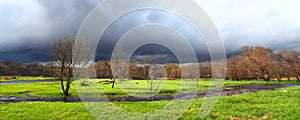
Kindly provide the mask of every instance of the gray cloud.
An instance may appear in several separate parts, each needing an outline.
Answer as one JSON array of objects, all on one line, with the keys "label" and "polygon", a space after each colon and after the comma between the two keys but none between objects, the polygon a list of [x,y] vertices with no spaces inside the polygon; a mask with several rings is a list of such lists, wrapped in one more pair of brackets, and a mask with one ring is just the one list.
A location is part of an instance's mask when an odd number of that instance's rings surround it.
[{"label": "gray cloud", "polygon": [[103,0],[35,0],[0,0],[0,60],[17,61],[25,62],[36,61],[44,61],[48,59],[50,51],[49,50],[49,45],[51,41],[57,40],[67,34],[75,34],[85,17],[97,4]]},{"label": "gray cloud", "polygon": [[199,0],[199,4],[207,11],[209,16],[213,19],[219,31],[225,42],[227,52],[232,52],[238,50],[241,46],[248,45],[259,45],[263,46],[270,47],[275,50],[284,48],[291,49],[295,49],[299,48],[300,44],[300,16],[298,15],[300,1],[296,0],[248,0],[244,1],[236,0],[228,0],[224,1],[216,0]]},{"label": "gray cloud", "polygon": [[[49,55],[49,51],[48,46],[51,41],[56,40],[67,34],[75,34],[83,20],[88,14],[101,0],[25,0],[0,0],[0,60],[12,60],[25,62],[36,61],[45,61]],[[224,42],[228,54],[236,54],[243,45],[260,45],[270,47],[275,50],[286,48],[300,50],[300,17],[298,14],[300,1],[296,0],[246,0],[248,1],[232,0],[221,1],[219,0],[197,0],[199,4],[205,9],[216,25]],[[172,16],[156,15],[155,19],[149,19],[150,21],[160,19],[162,23],[167,22],[175,26],[180,27],[180,21],[171,22]],[[161,50],[161,53],[156,53],[159,57],[171,55],[167,50]],[[114,37],[114,33],[106,37],[108,46],[114,46],[109,39]],[[143,17],[134,17],[130,19],[137,22],[144,21]],[[208,55],[205,51],[199,58],[206,59]],[[144,55],[146,50],[142,50],[136,54]],[[104,54],[109,55],[110,50],[106,50]],[[206,49],[204,45],[202,51]],[[160,51],[157,47],[156,51]],[[181,28],[184,31],[189,31]],[[149,14],[150,16],[155,14]]]},{"label": "gray cloud", "polygon": [[74,34],[77,30],[85,17],[95,5],[95,1],[81,0],[28,0],[24,1],[16,0],[2,0],[0,3],[0,22],[1,26],[0,31],[0,52],[11,51],[17,50],[22,48],[33,48],[47,45],[50,41],[58,39],[66,34]]}]

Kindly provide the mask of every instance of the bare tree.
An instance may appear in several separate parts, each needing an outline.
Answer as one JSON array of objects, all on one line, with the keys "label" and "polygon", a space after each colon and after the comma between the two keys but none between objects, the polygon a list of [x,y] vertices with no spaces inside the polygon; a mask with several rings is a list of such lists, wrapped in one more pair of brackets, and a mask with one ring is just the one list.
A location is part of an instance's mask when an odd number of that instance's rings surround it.
[{"label": "bare tree", "polygon": [[143,66],[145,70],[144,72],[144,76],[145,78],[143,79],[148,80],[150,79],[149,75],[149,71],[150,67],[152,67],[155,63],[156,65],[157,61],[155,57],[150,55],[146,56],[145,55],[143,62]]},{"label": "bare tree", "polygon": [[[157,62],[156,58],[154,56],[148,55],[149,56],[145,56],[144,59],[143,63],[144,71],[144,77],[146,78],[144,78],[146,81],[147,79],[150,84],[149,89],[150,87],[150,97],[152,94],[154,81],[153,80],[155,79],[150,79],[150,68],[153,67]],[[152,68],[151,73],[152,75],[156,76],[157,73],[156,73],[158,70],[158,68],[154,69]]]},{"label": "bare tree", "polygon": [[181,78],[187,79],[191,79],[191,80],[196,82],[196,86],[199,86],[199,79],[200,75],[199,68],[199,64],[197,63],[192,63],[185,65],[181,65]]},{"label": "bare tree", "polygon": [[125,79],[129,77],[129,71],[128,73],[129,65],[129,60],[128,62],[125,58],[124,60],[125,55],[123,45],[122,47],[121,43],[119,43],[115,45],[115,49],[114,49],[111,61],[111,70],[113,77],[112,89],[113,88],[114,88],[116,77],[118,80],[119,78],[121,82]]},{"label": "bare tree", "polygon": [[104,60],[102,61],[100,61],[96,62],[95,66],[97,77],[98,78],[110,78],[112,81],[112,75],[110,73],[110,61]]},{"label": "bare tree", "polygon": [[294,50],[285,50],[285,49],[280,51],[279,50],[278,55],[281,60],[286,62],[289,68],[289,72],[290,71],[288,76],[290,80],[290,76],[293,75],[299,82],[300,80],[300,70],[299,66],[300,62],[300,57],[299,59],[300,53],[298,51]]},{"label": "bare tree", "polygon": [[166,71],[167,77],[169,80],[173,80],[177,78],[179,78],[180,73],[180,69],[179,69],[178,65],[177,65],[173,63],[169,63],[165,65],[164,66],[164,67]]},{"label": "bare tree", "polygon": [[[82,69],[88,68],[89,59],[92,55],[92,54],[89,48],[86,43],[83,39],[78,39],[76,46],[73,45],[75,45],[75,41],[76,37],[74,36],[67,36],[57,41],[53,42],[51,46],[52,50],[50,66],[51,70],[53,73],[55,78],[60,81],[61,84],[61,88],[65,96],[70,96],[69,89],[70,91],[71,83],[74,81],[73,76],[73,69],[76,67],[84,68]],[[73,51],[74,46],[78,48],[78,50],[77,51]]]},{"label": "bare tree", "polygon": [[130,62],[129,69],[130,77],[133,79],[144,79],[145,78],[143,73],[145,73],[143,67],[139,67],[138,64],[140,64],[140,63],[134,60],[131,60]]},{"label": "bare tree", "polygon": [[284,62],[276,60],[272,60],[270,64],[270,66],[271,64],[270,69],[272,73],[274,78],[276,78],[280,83],[282,79],[287,73],[287,69],[288,70],[287,66]]},{"label": "bare tree", "polygon": [[[112,80],[114,78],[112,73],[111,66],[111,61],[106,58],[104,60],[105,70],[108,71],[109,80],[110,78]],[[114,88],[114,86],[111,87]]]},{"label": "bare tree", "polygon": [[272,60],[273,52],[271,49],[263,47],[258,46],[254,47],[246,46],[241,48],[243,54],[247,59],[252,66],[248,68],[252,72],[261,78],[265,81],[269,81],[271,76],[270,77],[271,73],[269,68]]},{"label": "bare tree", "polygon": [[211,63],[209,62],[203,62],[199,64],[199,70],[201,79],[202,78],[210,78],[211,76]]},{"label": "bare tree", "polygon": [[249,64],[251,63],[247,61],[246,57],[245,57],[241,55],[237,55],[239,56],[235,56],[229,59],[227,63],[227,75],[226,79],[236,80],[238,81],[244,79],[257,79],[255,75],[250,71],[253,66],[253,64]]},{"label": "bare tree", "polygon": [[158,93],[162,88],[164,86],[162,85],[163,83],[162,78],[166,76],[166,73],[164,68],[160,65],[156,64],[157,65],[152,65],[149,70],[150,85],[149,86],[150,90],[149,94],[150,92],[150,98],[154,93]]},{"label": "bare tree", "polygon": [[243,75],[246,75],[241,72],[245,69],[241,69],[245,67],[241,66],[243,65],[242,62],[244,61],[242,56],[235,56],[233,57],[228,60],[227,67],[227,74],[228,78],[232,80],[237,80],[238,82],[241,78],[242,80]]}]

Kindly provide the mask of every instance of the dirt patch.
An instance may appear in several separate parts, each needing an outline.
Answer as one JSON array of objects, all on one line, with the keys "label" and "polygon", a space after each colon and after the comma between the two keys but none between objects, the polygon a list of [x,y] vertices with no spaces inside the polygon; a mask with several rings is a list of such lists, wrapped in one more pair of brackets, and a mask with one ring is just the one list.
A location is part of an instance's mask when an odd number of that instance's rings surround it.
[{"label": "dirt patch", "polygon": [[36,83],[51,82],[58,82],[55,80],[25,80],[21,81],[16,81],[4,82],[0,82],[0,85],[10,85],[21,84],[32,83]]}]

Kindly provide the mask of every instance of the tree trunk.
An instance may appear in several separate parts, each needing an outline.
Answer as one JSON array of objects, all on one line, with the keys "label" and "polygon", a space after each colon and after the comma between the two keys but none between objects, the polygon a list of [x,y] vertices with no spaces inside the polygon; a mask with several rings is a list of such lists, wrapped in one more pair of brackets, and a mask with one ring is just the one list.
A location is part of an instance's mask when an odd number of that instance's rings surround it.
[{"label": "tree trunk", "polygon": [[61,82],[61,87],[63,91],[64,95],[66,93],[64,85],[64,83],[63,78],[64,80],[62,72],[63,74],[64,71],[64,63],[63,61],[62,66],[60,69],[60,73],[59,78]]},{"label": "tree trunk", "polygon": [[270,75],[268,74],[264,74],[262,78],[263,78],[264,81],[270,81]]},{"label": "tree trunk", "polygon": [[70,87],[70,83],[72,83],[68,81],[66,86],[65,95],[66,96],[70,96],[69,91]]},{"label": "tree trunk", "polygon": [[153,82],[151,79],[150,84],[150,98],[152,96],[152,92]]},{"label": "tree trunk", "polygon": [[300,81],[300,80],[299,76],[296,76],[297,81]]},{"label": "tree trunk", "polygon": [[112,88],[114,88],[115,82],[115,78],[113,78],[112,84]]},{"label": "tree trunk", "polygon": [[66,90],[65,91],[65,96],[70,96],[69,92],[71,81],[72,77],[71,79],[71,73],[72,75],[71,71],[73,70],[69,70],[69,74],[67,78]]},{"label": "tree trunk", "polygon": [[279,83],[280,81],[281,83],[281,78],[280,77],[277,78]]},{"label": "tree trunk", "polygon": [[277,82],[281,82],[281,78],[277,76],[276,75],[276,79],[279,81]]},{"label": "tree trunk", "polygon": [[63,80],[59,80],[61,81],[61,88],[65,96],[66,90],[65,92],[64,84]]},{"label": "tree trunk", "polygon": [[289,70],[288,81],[292,80],[291,79],[291,75]]}]

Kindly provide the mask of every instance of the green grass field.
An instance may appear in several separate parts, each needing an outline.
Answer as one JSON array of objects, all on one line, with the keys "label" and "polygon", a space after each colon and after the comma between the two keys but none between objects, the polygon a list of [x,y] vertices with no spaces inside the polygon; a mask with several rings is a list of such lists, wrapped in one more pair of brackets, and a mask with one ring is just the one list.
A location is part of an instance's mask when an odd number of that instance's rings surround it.
[{"label": "green grass field", "polygon": [[[231,96],[225,96],[221,97],[213,109],[205,119],[220,119],[218,120],[231,119],[239,120],[246,119],[265,119],[288,120],[300,120],[300,86],[270,91],[263,91],[256,93],[246,94]],[[23,102],[19,103],[0,104],[0,119],[3,120],[34,119],[37,120],[46,120],[50,119],[55,120],[72,120],[76,119],[80,120],[89,119],[94,119],[94,117],[85,109],[84,104],[79,102],[75,103],[51,102]],[[143,113],[156,110],[167,104],[170,101],[156,101],[154,102],[115,102],[114,104],[120,108],[132,112],[138,113],[143,112]],[[194,101],[192,105],[188,108],[180,119],[199,119],[198,117],[199,107],[201,106],[203,99],[199,99]],[[103,112],[100,112],[98,116],[109,114],[104,111],[108,108],[115,109],[118,107],[106,106],[106,103],[95,103],[102,107]],[[112,119],[120,117],[117,112],[113,114]],[[169,112],[176,111],[170,109]]]},{"label": "green grass field", "polygon": [[[47,82],[43,83],[30,83],[22,84],[4,85],[0,85],[0,96],[20,96],[24,97],[28,96],[33,97],[62,97],[63,95],[60,84],[59,82]],[[85,91],[90,92],[92,93],[99,89],[99,85],[101,87],[105,95],[118,96],[123,96],[127,95],[123,90],[119,88],[117,83],[114,89],[111,88],[111,83],[105,82],[100,82],[99,84],[99,81],[103,81],[103,79],[99,79],[101,80],[91,80],[88,82],[94,83],[95,86],[86,87],[87,90],[82,90]],[[159,94],[174,94],[178,92],[178,89],[180,85],[180,81],[178,80],[173,80],[171,81],[165,81],[163,87],[159,92]],[[290,81],[292,82],[285,81],[278,83],[280,82],[274,81],[269,82],[259,81],[227,81],[223,84],[226,86],[235,85],[256,84],[279,84],[292,83],[294,84],[298,82],[296,82]],[[130,89],[132,90],[126,92],[136,93],[146,91],[144,90],[149,88],[146,86],[150,83],[145,80],[133,80],[132,82],[137,85],[142,87],[145,88],[145,89]],[[208,88],[210,84],[210,81],[203,79],[199,82],[198,91],[204,90]],[[78,96],[77,89],[76,91],[75,83],[73,83],[71,87],[70,92],[72,96]],[[183,86],[182,90],[183,89],[187,88],[188,90],[189,86]],[[190,83],[194,85],[194,82]],[[129,89],[132,86],[128,86]],[[92,89],[90,88],[94,88],[94,90]]]},{"label": "green grass field", "polygon": [[[87,119],[95,119],[95,116],[91,115],[85,108],[85,105],[98,106],[92,109],[97,113],[97,117],[106,117],[106,119],[121,119],[125,118],[117,108],[134,113],[146,113],[158,110],[171,103],[171,101],[154,101],[150,102],[113,102],[113,104],[106,102],[88,102],[90,103],[76,102],[69,103],[61,102],[30,102],[8,103],[0,103],[0,120],[7,120],[30,119],[38,120],[49,119],[58,120],[56,119],[72,120],[76,119],[80,120]],[[233,119],[237,120],[248,119],[284,119],[288,120],[293,119],[300,119],[300,86],[270,91],[263,91],[256,93],[236,95],[234,96],[222,96],[209,114],[205,119]],[[70,92],[72,96],[78,96],[77,90],[82,91],[79,93],[86,95],[94,95],[101,88],[105,95],[109,96],[126,96],[130,93],[143,93],[148,90],[149,81],[143,80],[124,81],[124,82],[116,84],[114,89],[111,88],[111,84],[105,79],[99,79],[95,80],[86,80],[91,85],[87,87],[75,86],[81,81],[77,81],[72,84]],[[31,83],[7,85],[0,85],[0,97],[10,96],[17,97],[45,97],[49,98],[56,97],[63,97],[59,82],[45,82],[41,83]],[[162,89],[157,93],[160,95],[172,95],[178,92],[181,82],[178,80],[156,81],[162,85]],[[188,108],[179,119],[200,119],[198,115],[201,106],[204,99],[197,99],[189,106],[182,106],[182,108],[187,107]],[[285,81],[281,82],[273,81],[268,82],[260,81],[225,81],[224,86],[255,84],[300,84],[294,81]],[[159,113],[166,116],[180,115],[178,109],[171,108]],[[206,79],[201,79],[199,83],[198,90],[206,90],[210,85],[210,81]],[[185,84],[186,86],[181,86],[181,90],[189,89],[189,85],[194,85],[196,81],[190,81]],[[146,119],[143,115],[135,119]],[[157,115],[155,119],[162,119],[162,117]],[[184,101],[175,101],[174,104],[180,103]],[[130,82],[134,84],[132,85],[126,84]],[[142,87],[137,89],[133,85],[140,87]],[[30,79],[33,77],[28,77],[26,78]]]}]

